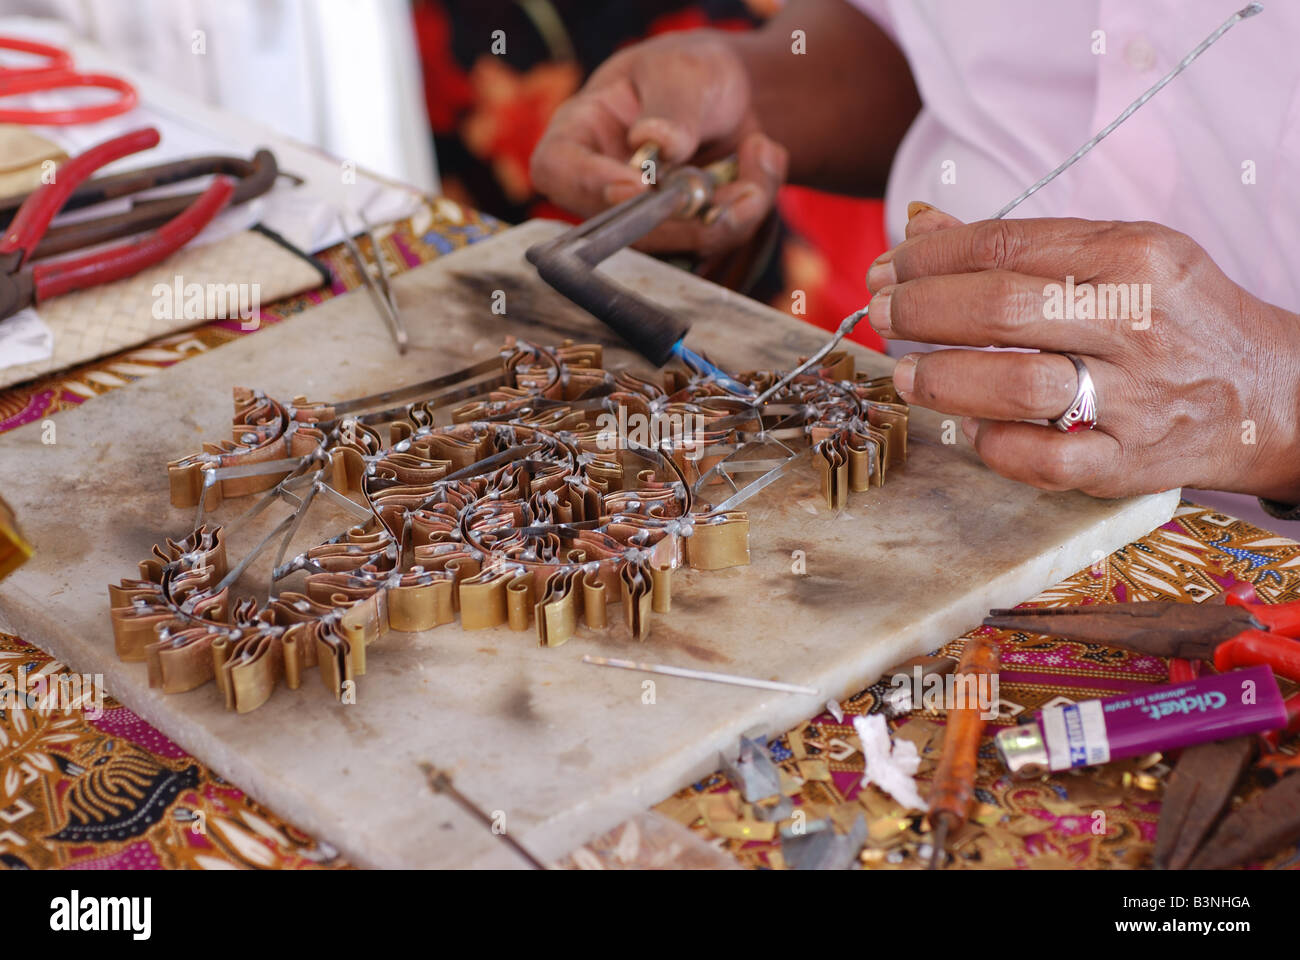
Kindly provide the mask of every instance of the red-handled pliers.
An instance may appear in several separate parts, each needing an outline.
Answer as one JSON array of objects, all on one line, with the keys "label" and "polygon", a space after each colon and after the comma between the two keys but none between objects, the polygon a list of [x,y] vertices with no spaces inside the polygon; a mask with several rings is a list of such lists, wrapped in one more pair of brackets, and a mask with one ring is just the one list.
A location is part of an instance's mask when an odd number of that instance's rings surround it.
[{"label": "red-handled pliers", "polygon": [[1245,598],[1240,592],[1229,592],[1224,604],[1195,604],[1164,602],[1141,602],[1024,609],[992,610],[984,625],[1123,647],[1158,656],[1191,660],[1211,659],[1219,671],[1254,665],[1269,665],[1276,674],[1300,682],[1300,609],[1300,601],[1266,605]]},{"label": "red-handled pliers", "polygon": [[160,138],[156,128],[143,128],[106,141],[67,161],[57,168],[54,181],[35,190],[18,210],[0,242],[0,320],[21,309],[59,295],[130,276],[170,255],[190,240],[228,203],[235,188],[229,178],[219,177],[183,211],[151,234],[78,258],[28,265],[27,261],[52,220],[77,186],[96,170],[117,159],[156,146]]}]

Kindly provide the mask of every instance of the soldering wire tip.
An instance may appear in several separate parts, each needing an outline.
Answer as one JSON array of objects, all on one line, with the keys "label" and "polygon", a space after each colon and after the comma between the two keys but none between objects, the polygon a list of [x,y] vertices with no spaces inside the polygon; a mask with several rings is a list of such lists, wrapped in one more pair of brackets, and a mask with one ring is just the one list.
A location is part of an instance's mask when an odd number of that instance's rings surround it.
[{"label": "soldering wire tip", "polygon": [[1259,2],[1252,2],[1239,12],[1239,16],[1243,19],[1251,17],[1263,12],[1263,4]]}]

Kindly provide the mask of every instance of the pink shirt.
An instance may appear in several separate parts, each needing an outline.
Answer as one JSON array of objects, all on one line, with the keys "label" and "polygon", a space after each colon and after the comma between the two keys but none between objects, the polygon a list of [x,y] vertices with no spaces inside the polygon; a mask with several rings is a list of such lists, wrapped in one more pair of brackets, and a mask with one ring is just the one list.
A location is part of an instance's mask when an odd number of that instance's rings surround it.
[{"label": "pink shirt", "polygon": [[[964,220],[984,219],[1069,156],[1247,0],[899,0],[851,0],[888,32],[906,55],[925,104],[895,157],[886,195],[890,239],[902,239],[908,200],[925,200]],[[1270,0],[1261,15],[1239,23],[1088,155],[1008,216],[1157,221],[1183,232],[1201,244],[1232,279],[1268,302],[1300,311],[1300,4],[1291,0]],[[1101,39],[1094,31],[1104,31],[1104,53],[1092,52]]]}]

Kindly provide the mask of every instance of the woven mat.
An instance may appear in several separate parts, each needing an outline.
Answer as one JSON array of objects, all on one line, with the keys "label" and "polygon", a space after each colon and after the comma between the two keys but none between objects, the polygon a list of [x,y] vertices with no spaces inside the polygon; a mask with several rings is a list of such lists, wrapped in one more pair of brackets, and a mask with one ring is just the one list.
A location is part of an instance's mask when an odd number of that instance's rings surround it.
[{"label": "woven mat", "polygon": [[[166,259],[133,276],[57,297],[40,305],[39,314],[53,335],[53,353],[45,359],[0,369],[0,386],[7,386],[148,343],[152,339],[193,326],[196,318],[230,316],[235,324],[255,327],[259,322],[255,309],[263,296],[273,301],[319,286],[321,274],[301,256],[259,232],[245,230],[210,244],[183,248]],[[190,303],[187,290],[201,291]],[[157,294],[167,289],[165,299]]]},{"label": "woven mat", "polygon": [[[109,696],[99,717],[22,709],[0,713],[0,863],[13,868],[339,868],[348,866],[331,847],[300,832],[217,775]],[[958,837],[956,867],[1123,868],[1141,867],[1149,860],[1166,767],[1157,757],[1088,774],[1064,774],[1025,783],[1005,778],[987,737],[981,752],[978,804],[972,825]],[[1300,599],[1300,544],[1186,502],[1171,522],[1035,599],[1055,604],[1161,599],[1200,601],[1239,580],[1251,582],[1266,602]],[[880,709],[884,689],[877,684],[842,704],[842,719],[824,712],[770,742],[775,760],[802,784],[793,799],[810,820],[826,816],[845,824],[861,813],[873,827],[864,865],[878,870],[916,867],[923,823],[900,815],[875,787],[859,788],[862,766],[850,717]],[[1060,698],[1084,699],[1166,682],[1165,661],[1099,646],[1014,634],[1004,641],[1000,694],[1012,716]],[[236,323],[215,323],[0,394],[0,430],[38,419],[243,335]],[[726,837],[728,818],[743,813],[724,777],[716,774],[659,803],[657,811],[689,826],[701,839],[729,852],[746,868],[784,867],[779,841]],[[383,252],[396,273],[491,234],[502,225],[439,200],[380,239]],[[322,255],[335,277],[332,286],[264,308],[265,323],[275,323],[358,284],[341,249]],[[891,722],[896,735],[915,740],[923,755],[921,778],[929,777],[942,743],[941,715],[918,712]],[[17,637],[0,634],[0,674],[59,673],[63,665]],[[615,831],[591,844],[579,863],[618,866],[623,833]],[[1281,851],[1268,866],[1300,867],[1300,852]],[[1260,786],[1248,777],[1243,795]]]}]

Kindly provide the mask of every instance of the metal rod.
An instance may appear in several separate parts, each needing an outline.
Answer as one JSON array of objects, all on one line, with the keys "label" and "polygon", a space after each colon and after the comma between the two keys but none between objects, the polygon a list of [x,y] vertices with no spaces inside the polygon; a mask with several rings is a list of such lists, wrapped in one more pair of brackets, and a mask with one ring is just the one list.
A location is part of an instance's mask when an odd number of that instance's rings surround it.
[{"label": "metal rod", "polygon": [[943,861],[949,830],[949,821],[947,817],[940,817],[931,839],[931,857],[928,864],[927,869],[932,870],[938,869]]},{"label": "metal rod", "polygon": [[771,484],[793,470],[796,464],[806,453],[793,456],[743,487],[738,489],[729,497],[714,507],[715,512],[724,512],[734,509]]},{"label": "metal rod", "polygon": [[869,307],[863,307],[843,319],[835,334],[817,351],[801,364],[762,393],[754,402],[756,406],[761,404],[815,364],[831,352],[868,312]]},{"label": "metal rod", "polygon": [[[341,211],[336,211],[338,223],[343,233],[343,243],[381,317],[387,326],[400,354],[405,354],[409,347],[409,338],[395,305],[388,298],[371,273],[368,264],[355,241]],[[377,247],[373,251],[377,261],[382,255]],[[383,270],[382,264],[378,269]],[[374,239],[371,234],[372,244]]]},{"label": "metal rod", "polygon": [[494,356],[468,367],[432,379],[383,392],[336,403],[330,405],[337,419],[342,415],[390,404],[421,398],[430,393],[490,374],[499,374],[501,363],[500,356]]},{"label": "metal rod", "polygon": [[1062,163],[996,212],[990,219],[1000,219],[1078,161],[1184,70],[1239,21],[1257,15],[1263,11],[1262,3],[1254,2],[1236,12],[1190,52],[1172,69],[1130,104],[1115,118]]},{"label": "metal rod", "polygon": [[740,676],[629,660],[588,655],[581,658],[584,663],[617,668],[741,686],[772,690],[781,692],[819,696],[820,692],[817,688],[775,681],[770,681]]},{"label": "metal rod", "polygon": [[[285,517],[247,554],[240,560],[212,590],[212,594],[218,594],[222,590],[234,584],[253,560],[259,555],[274,538],[285,532],[295,528],[302,514],[310,505],[315,489],[298,503],[293,512]],[[281,484],[272,492],[281,497],[289,496]],[[312,477],[313,484],[319,480],[323,471],[318,471]]]},{"label": "metal rod", "polygon": [[514,839],[508,832],[496,832],[495,820],[454,787],[449,775],[426,762],[419,765],[426,776],[430,788],[436,793],[447,795],[467,813],[489,828],[493,835],[498,837],[509,846],[534,869],[544,870],[548,869],[546,865]]},{"label": "metal rod", "polygon": [[321,481],[317,480],[302,499],[292,515],[293,519],[285,531],[284,536],[272,562],[272,571],[268,593],[274,594],[276,579],[275,572],[279,567],[291,541],[297,532],[315,496],[326,485]]},{"label": "metal rod", "polygon": [[327,499],[351,513],[359,520],[368,521],[374,519],[374,514],[370,511],[335,489],[331,485],[321,482],[319,492],[324,493]]}]

